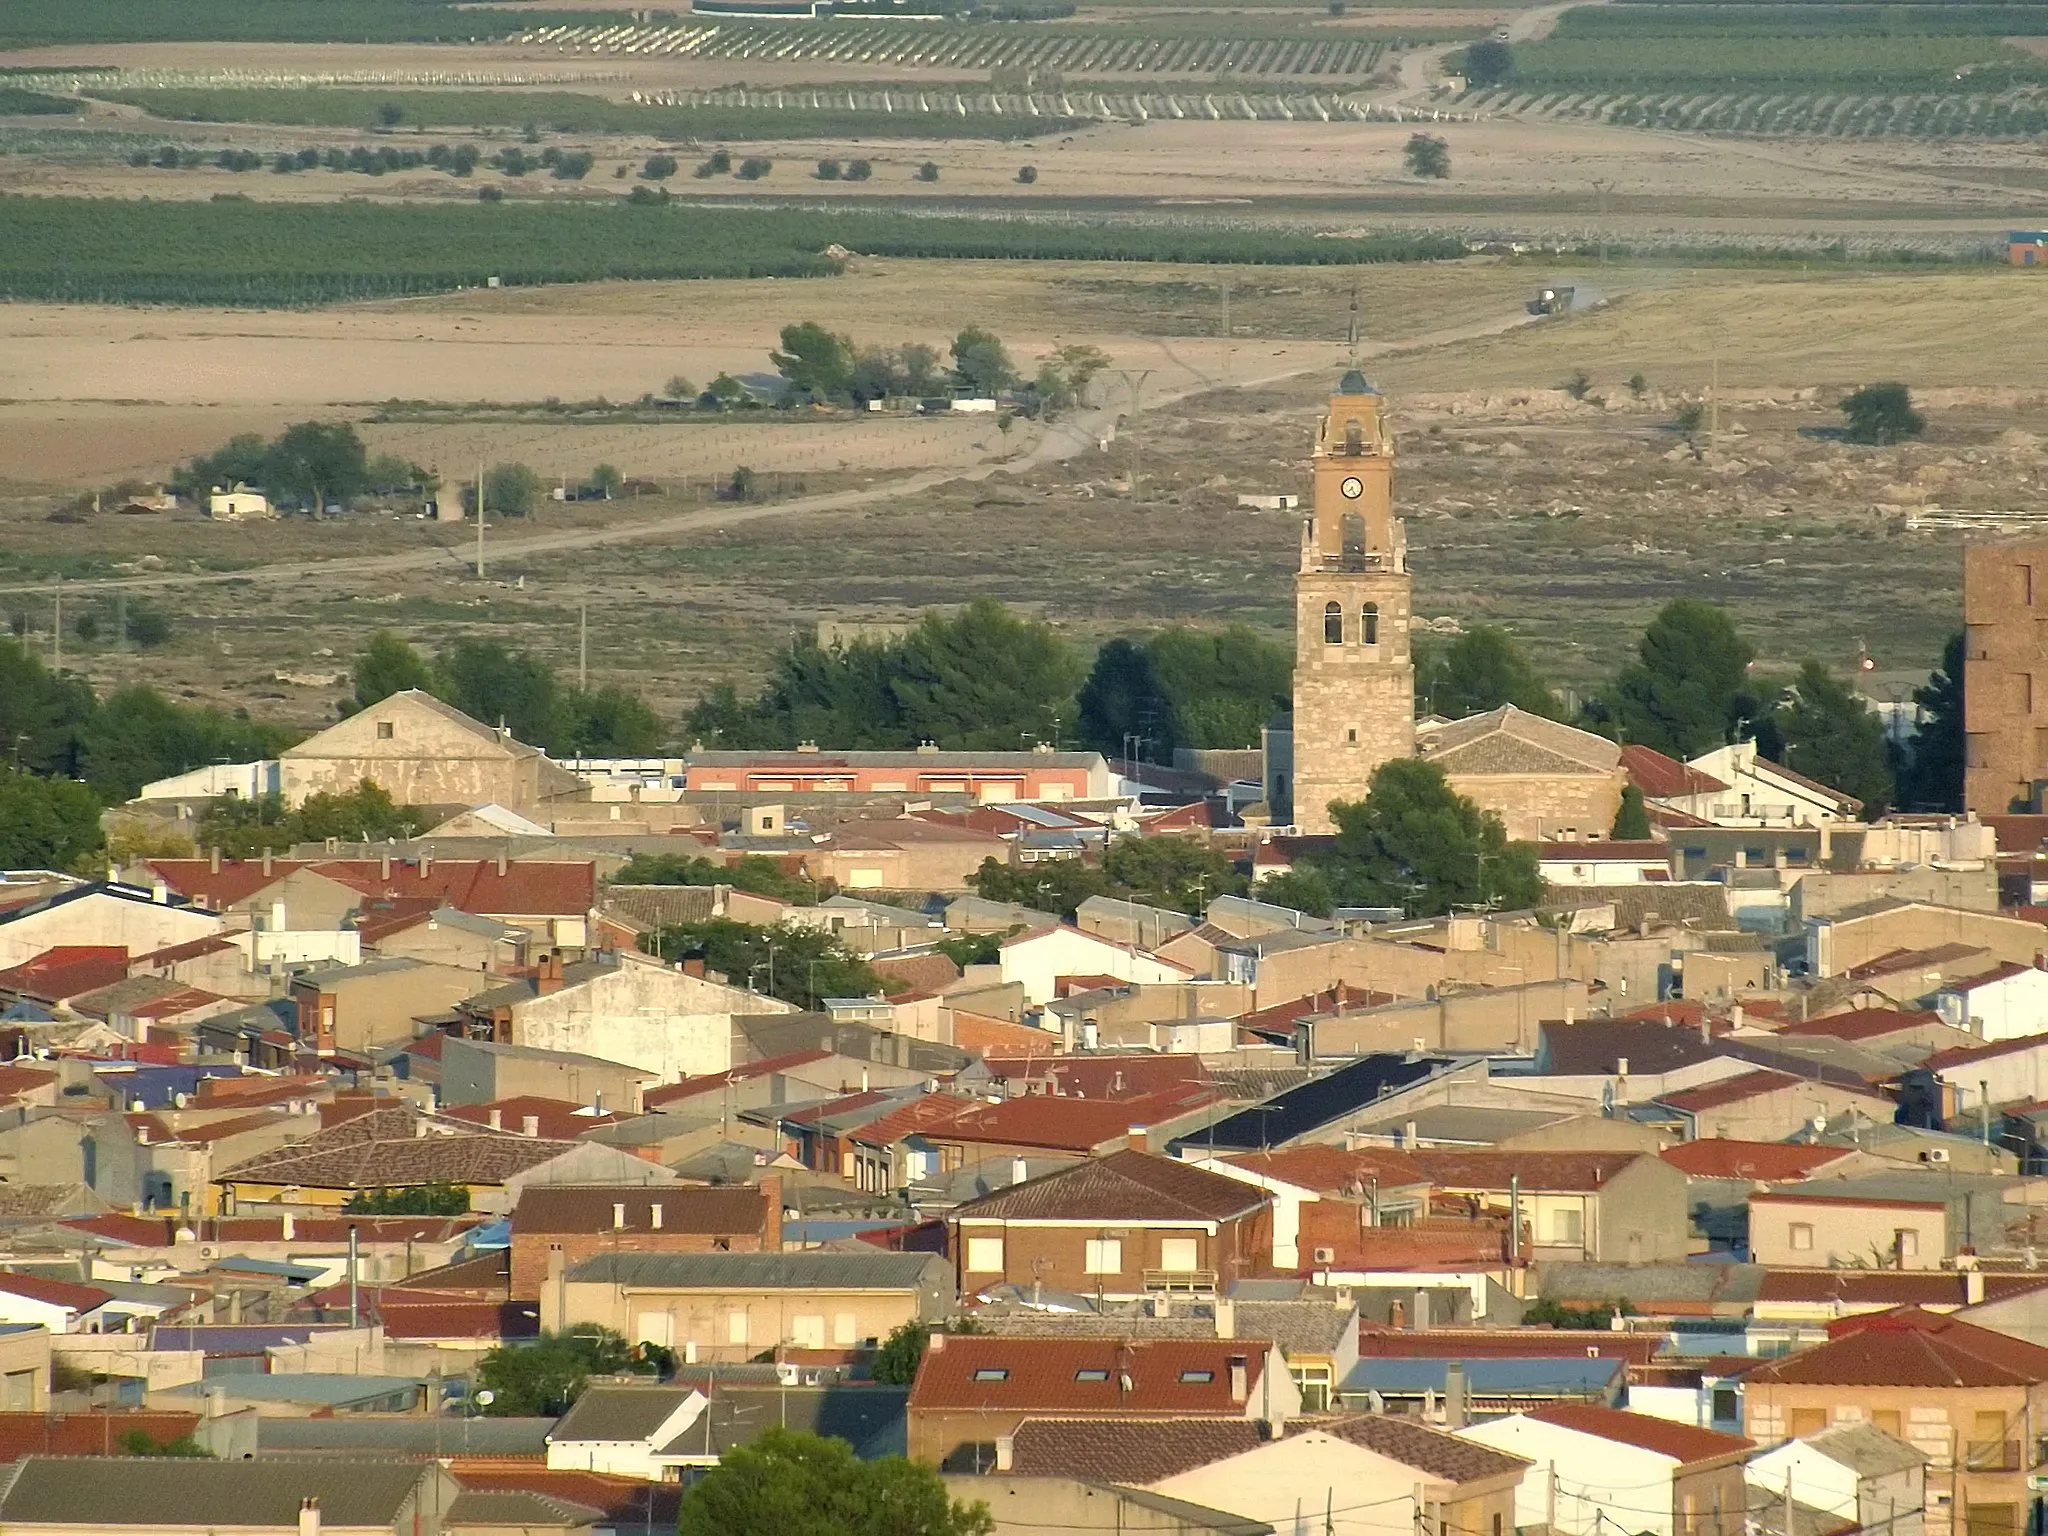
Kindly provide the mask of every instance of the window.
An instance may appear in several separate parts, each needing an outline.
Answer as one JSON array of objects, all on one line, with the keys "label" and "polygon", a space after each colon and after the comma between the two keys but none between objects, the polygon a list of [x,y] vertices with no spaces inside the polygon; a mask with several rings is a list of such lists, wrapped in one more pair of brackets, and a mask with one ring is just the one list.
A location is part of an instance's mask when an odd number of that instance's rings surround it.
[{"label": "window", "polygon": [[1326,604],[1324,615],[1324,640],[1326,644],[1339,645],[1343,644],[1343,618],[1341,605],[1333,601]]},{"label": "window", "polygon": [[1074,1381],[1079,1382],[1090,1382],[1099,1383],[1108,1381],[1109,1373],[1105,1368],[1080,1368],[1074,1374]]},{"label": "window", "polygon": [[1196,1238],[1163,1238],[1160,1245],[1160,1268],[1168,1273],[1185,1274],[1193,1272],[1198,1266],[1199,1245]]},{"label": "window", "polygon": [[1362,436],[1362,425],[1357,419],[1348,420],[1345,427],[1345,453],[1350,456],[1359,456],[1363,453]]},{"label": "window", "polygon": [[4,1384],[0,1384],[0,1405],[8,1411],[26,1412],[33,1409],[37,1373],[33,1370],[8,1372],[4,1378]]},{"label": "window", "polygon": [[1290,1372],[1302,1396],[1303,1412],[1326,1412],[1331,1404],[1332,1369],[1327,1366],[1290,1367]]},{"label": "window", "polygon": [[1795,1251],[1811,1251],[1814,1245],[1814,1229],[1810,1223],[1796,1222],[1790,1224],[1788,1236],[1790,1248]]},{"label": "window", "polygon": [[1356,728],[1348,728],[1346,734],[1347,740],[1347,744],[1356,746],[1358,737]]},{"label": "window", "polygon": [[735,1345],[746,1345],[749,1341],[748,1315],[744,1310],[729,1313],[727,1321],[727,1343]]},{"label": "window", "polygon": [[1802,1408],[1796,1407],[1791,1410],[1791,1433],[1794,1438],[1803,1438],[1823,1431],[1828,1426],[1828,1410],[1822,1407]]},{"label": "window", "polygon": [[1504,1536],[1504,1516],[1497,1512],[1491,1515],[1491,1536]]},{"label": "window", "polygon": [[1723,1386],[1713,1388],[1711,1399],[1711,1412],[1715,1424],[1737,1422],[1740,1416],[1739,1399],[1737,1389]]},{"label": "window", "polygon": [[1361,645],[1376,645],[1378,641],[1379,609],[1377,603],[1365,603],[1361,611]]},{"label": "window", "polygon": [[1180,1372],[1179,1381],[1183,1384],[1211,1384],[1214,1380],[1214,1370],[1202,1369],[1188,1369]]},{"label": "window", "polygon": [[1123,1269],[1120,1239],[1089,1239],[1086,1243],[1084,1273],[1094,1275],[1120,1275]]},{"label": "window", "polygon": [[825,1343],[825,1318],[821,1315],[802,1315],[793,1319],[792,1336],[795,1343],[799,1348],[821,1349]]},{"label": "window", "polygon": [[1870,1415],[1870,1422],[1875,1428],[1896,1437],[1901,1435],[1901,1414],[1899,1410],[1873,1410]]},{"label": "window", "polygon": [[1582,1212],[1576,1207],[1555,1208],[1551,1213],[1551,1240],[1556,1243],[1567,1244],[1580,1244],[1582,1240]]},{"label": "window", "polygon": [[1003,1239],[999,1237],[969,1237],[967,1244],[967,1256],[966,1269],[974,1273],[1000,1273],[1004,1271],[1004,1248]]},{"label": "window", "polygon": [[376,727],[376,734],[378,740],[391,740],[394,736],[394,723],[390,721],[378,721]]},{"label": "window", "polygon": [[982,1367],[975,1370],[973,1374],[973,1380],[977,1382],[1006,1382],[1009,1372],[1007,1367]]}]

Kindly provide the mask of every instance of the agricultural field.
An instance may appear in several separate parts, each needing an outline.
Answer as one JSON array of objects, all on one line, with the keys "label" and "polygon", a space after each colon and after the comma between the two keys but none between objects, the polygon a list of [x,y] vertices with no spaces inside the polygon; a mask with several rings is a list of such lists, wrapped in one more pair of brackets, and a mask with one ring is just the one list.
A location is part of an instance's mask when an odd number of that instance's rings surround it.
[{"label": "agricultural field", "polygon": [[[513,27],[590,22],[590,10],[549,13],[518,9],[499,13],[449,0],[8,0],[0,9],[0,50],[98,43],[149,43],[185,40],[291,42],[467,42]],[[617,20],[627,20],[626,9],[619,9]]]}]

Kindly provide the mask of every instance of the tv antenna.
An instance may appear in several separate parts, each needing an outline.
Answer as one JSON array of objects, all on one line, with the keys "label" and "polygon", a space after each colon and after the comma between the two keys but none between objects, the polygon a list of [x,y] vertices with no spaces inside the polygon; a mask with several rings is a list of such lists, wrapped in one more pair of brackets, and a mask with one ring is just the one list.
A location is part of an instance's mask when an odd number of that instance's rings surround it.
[{"label": "tv antenna", "polygon": [[1350,296],[1348,334],[1348,356],[1350,369],[1355,370],[1359,367],[1360,328],[1359,299],[1357,284],[1354,279]]}]

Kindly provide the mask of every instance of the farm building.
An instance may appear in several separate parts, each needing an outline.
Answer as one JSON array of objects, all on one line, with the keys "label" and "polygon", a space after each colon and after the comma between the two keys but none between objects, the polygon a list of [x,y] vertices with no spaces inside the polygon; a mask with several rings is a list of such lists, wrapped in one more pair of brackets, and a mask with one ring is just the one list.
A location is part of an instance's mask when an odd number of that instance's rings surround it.
[{"label": "farm building", "polygon": [[238,483],[230,489],[214,488],[208,499],[208,516],[214,520],[231,521],[274,517],[278,514],[263,492]]},{"label": "farm building", "polygon": [[2048,230],[2020,231],[2008,232],[2008,253],[2010,263],[2015,266],[2035,266],[2048,267]]}]

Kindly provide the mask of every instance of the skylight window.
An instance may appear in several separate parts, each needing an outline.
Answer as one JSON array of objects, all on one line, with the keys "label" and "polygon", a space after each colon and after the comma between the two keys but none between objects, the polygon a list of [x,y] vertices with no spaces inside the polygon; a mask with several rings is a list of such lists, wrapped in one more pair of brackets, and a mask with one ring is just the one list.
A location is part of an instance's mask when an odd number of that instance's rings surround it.
[{"label": "skylight window", "polygon": [[1107,1382],[1110,1373],[1104,1368],[1080,1368],[1075,1373],[1074,1378],[1075,1382]]},{"label": "skylight window", "polygon": [[973,1379],[978,1382],[1000,1382],[1008,1380],[1009,1370],[1005,1367],[984,1367],[975,1369]]},{"label": "skylight window", "polygon": [[1214,1370],[1202,1369],[1189,1369],[1181,1371],[1179,1379],[1182,1384],[1208,1384],[1214,1381]]}]

